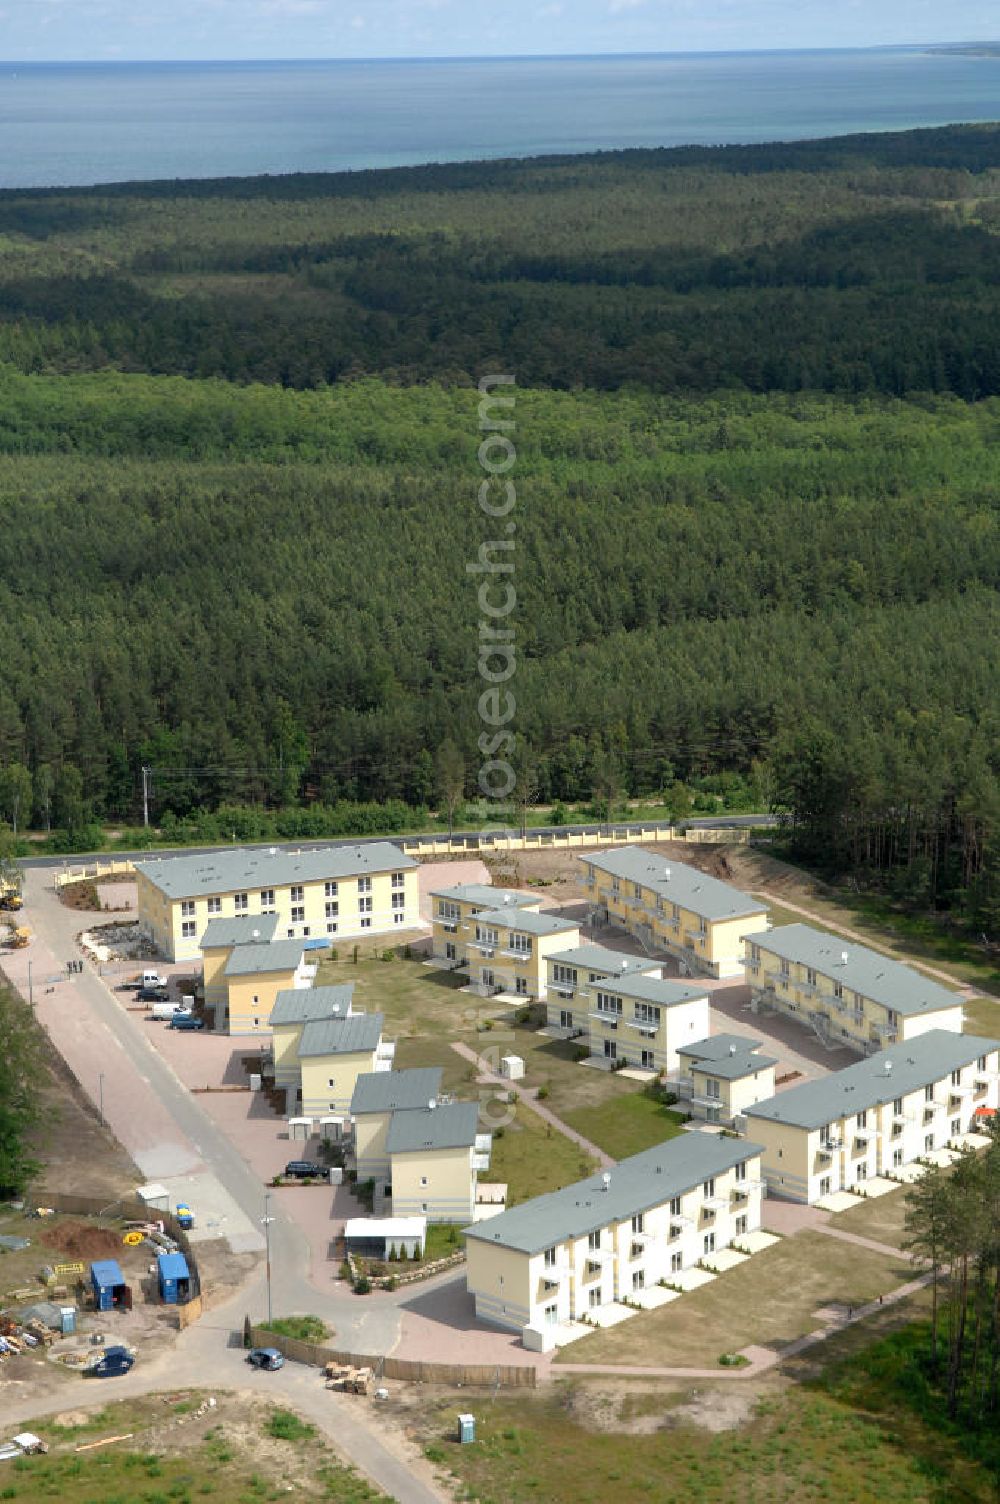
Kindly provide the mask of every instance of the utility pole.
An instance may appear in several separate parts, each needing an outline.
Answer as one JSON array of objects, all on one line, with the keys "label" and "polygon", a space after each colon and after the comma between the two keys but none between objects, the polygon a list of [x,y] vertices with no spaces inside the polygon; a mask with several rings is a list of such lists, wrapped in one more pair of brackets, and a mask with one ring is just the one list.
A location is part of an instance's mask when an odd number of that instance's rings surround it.
[{"label": "utility pole", "polygon": [[272,1321],[272,1294],[271,1271],[270,1236],[269,1229],[273,1219],[269,1214],[270,1193],[265,1192],[263,1225],[265,1233],[267,1305],[267,1317],[269,1326]]},{"label": "utility pole", "polygon": [[27,964],[27,975],[29,994],[29,1007],[34,1008],[32,972],[32,962],[29,957]]},{"label": "utility pole", "polygon": [[149,824],[149,812],[150,780],[151,770],[149,766],[143,765],[141,770],[143,783],[143,819],[144,827],[148,828]]},{"label": "utility pole", "polygon": [[101,1123],[105,1125],[104,1106],[104,1073],[99,1073],[99,1114]]}]

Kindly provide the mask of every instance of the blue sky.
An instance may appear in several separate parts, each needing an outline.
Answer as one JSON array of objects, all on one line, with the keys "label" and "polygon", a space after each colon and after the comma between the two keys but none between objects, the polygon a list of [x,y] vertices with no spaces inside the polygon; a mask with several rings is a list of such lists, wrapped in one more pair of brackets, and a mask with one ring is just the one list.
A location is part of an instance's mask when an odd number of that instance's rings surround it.
[{"label": "blue sky", "polygon": [[0,57],[15,60],[421,56],[727,50],[780,47],[828,47],[991,38],[1000,34],[995,0],[809,0],[0,0]]}]

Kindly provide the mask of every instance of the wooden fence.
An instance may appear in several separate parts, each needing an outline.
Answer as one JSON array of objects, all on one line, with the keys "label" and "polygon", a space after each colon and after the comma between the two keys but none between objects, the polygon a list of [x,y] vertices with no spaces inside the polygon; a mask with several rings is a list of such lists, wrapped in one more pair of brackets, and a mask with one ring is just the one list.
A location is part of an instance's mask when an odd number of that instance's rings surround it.
[{"label": "wooden fence", "polygon": [[290,1360],[322,1368],[329,1362],[371,1368],[385,1378],[418,1383],[430,1383],[456,1387],[535,1387],[537,1380],[536,1368],[528,1365],[469,1365],[422,1361],[368,1354],[357,1354],[327,1346],[278,1335],[262,1327],[253,1327],[252,1340],[255,1346],[275,1347]]},{"label": "wooden fence", "polygon": [[200,1275],[196,1256],[192,1251],[189,1238],[172,1213],[151,1209],[137,1198],[125,1197],[109,1203],[105,1198],[52,1191],[42,1188],[32,1196],[32,1203],[37,1206],[47,1206],[64,1215],[162,1223],[168,1236],[176,1242],[185,1255],[191,1279],[191,1305],[197,1305],[197,1313],[181,1324],[189,1324],[202,1312],[202,1295]]}]

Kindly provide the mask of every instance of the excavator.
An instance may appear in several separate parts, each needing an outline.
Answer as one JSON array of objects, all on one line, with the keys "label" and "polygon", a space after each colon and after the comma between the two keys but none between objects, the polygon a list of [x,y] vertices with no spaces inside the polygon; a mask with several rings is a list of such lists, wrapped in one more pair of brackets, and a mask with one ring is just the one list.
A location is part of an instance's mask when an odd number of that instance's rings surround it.
[{"label": "excavator", "polygon": [[31,932],[29,928],[25,926],[11,928],[8,942],[11,949],[21,949],[26,947],[30,943],[31,937]]},{"label": "excavator", "polygon": [[0,879],[0,911],[16,912],[23,908],[23,899],[19,888],[13,884],[5,883]]}]

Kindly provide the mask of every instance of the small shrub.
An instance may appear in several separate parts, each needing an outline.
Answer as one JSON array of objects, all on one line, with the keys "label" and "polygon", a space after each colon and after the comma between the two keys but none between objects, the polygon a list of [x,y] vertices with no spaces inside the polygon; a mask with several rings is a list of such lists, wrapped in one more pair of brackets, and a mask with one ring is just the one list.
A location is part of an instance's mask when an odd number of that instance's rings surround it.
[{"label": "small shrub", "polygon": [[368,1295],[371,1291],[371,1284],[368,1278],[363,1275],[354,1282],[353,1290],[356,1295]]},{"label": "small shrub", "polygon": [[549,1097],[550,1094],[548,1085],[543,1084],[543,1085],[539,1087],[536,1093],[536,1098],[539,1100],[544,1100]]},{"label": "small shrub", "polygon": [[339,953],[337,947],[330,947],[329,958],[332,962],[337,962],[339,959]]},{"label": "small shrub", "polygon": [[284,1410],[277,1410],[266,1421],[265,1429],[268,1435],[275,1439],[290,1441],[298,1441],[307,1439],[315,1435],[315,1429],[311,1424],[304,1422],[293,1412]]},{"label": "small shrub", "polygon": [[590,1052],[587,1047],[581,1046],[574,1049],[573,1059],[577,1064],[589,1058]]},{"label": "small shrub", "polygon": [[433,1463],[443,1463],[446,1459],[446,1452],[441,1446],[434,1444],[430,1444],[425,1447],[425,1457]]}]

